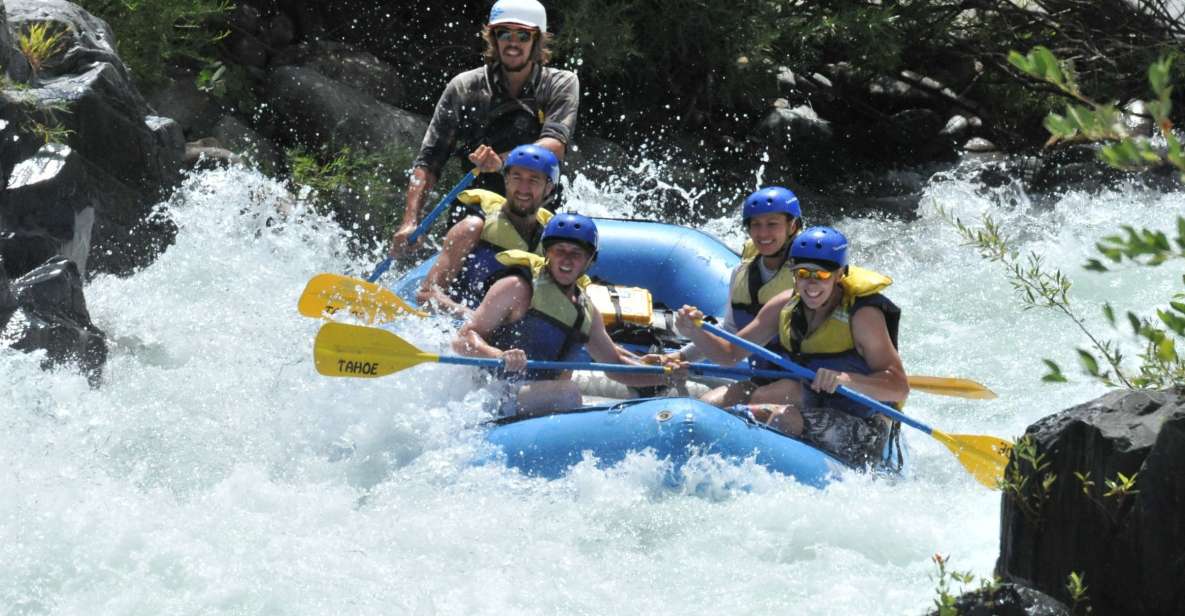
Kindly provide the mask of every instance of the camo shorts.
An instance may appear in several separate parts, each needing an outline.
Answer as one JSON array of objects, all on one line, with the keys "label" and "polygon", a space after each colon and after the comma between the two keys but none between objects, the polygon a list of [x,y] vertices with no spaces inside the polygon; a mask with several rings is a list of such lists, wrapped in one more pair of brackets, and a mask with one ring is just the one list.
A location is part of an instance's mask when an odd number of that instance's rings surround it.
[{"label": "camo shorts", "polygon": [[855,466],[878,465],[881,461],[890,431],[890,423],[886,418],[876,415],[866,418],[860,418],[840,410],[818,407],[809,407],[801,410],[804,426],[801,438],[832,454],[841,460]]}]

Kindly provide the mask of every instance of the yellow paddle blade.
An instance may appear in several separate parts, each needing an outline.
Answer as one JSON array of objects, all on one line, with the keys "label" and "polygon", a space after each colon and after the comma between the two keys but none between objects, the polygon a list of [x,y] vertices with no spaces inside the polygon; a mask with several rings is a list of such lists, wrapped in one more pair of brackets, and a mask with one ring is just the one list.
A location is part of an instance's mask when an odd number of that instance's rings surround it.
[{"label": "yellow paddle blade", "polygon": [[317,318],[343,310],[347,310],[356,317],[364,320],[368,323],[380,323],[387,322],[403,314],[409,314],[425,318],[427,314],[414,308],[390,290],[377,284],[358,279],[336,274],[322,273],[310,279],[298,302],[298,312],[304,316]]},{"label": "yellow paddle blade", "polygon": [[949,377],[919,376],[909,375],[908,381],[911,388],[931,394],[974,399],[994,399],[998,396],[987,387],[977,382],[967,379]]},{"label": "yellow paddle blade", "polygon": [[373,378],[388,375],[422,363],[439,361],[439,355],[426,353],[391,332],[379,329],[333,322],[329,322],[322,327],[315,338],[314,358],[317,371],[322,375],[361,378]]},{"label": "yellow paddle blade", "polygon": [[953,453],[968,472],[972,474],[977,481],[991,489],[999,489],[1012,444],[1001,438],[985,435],[947,434],[933,429],[931,435],[942,443]]}]

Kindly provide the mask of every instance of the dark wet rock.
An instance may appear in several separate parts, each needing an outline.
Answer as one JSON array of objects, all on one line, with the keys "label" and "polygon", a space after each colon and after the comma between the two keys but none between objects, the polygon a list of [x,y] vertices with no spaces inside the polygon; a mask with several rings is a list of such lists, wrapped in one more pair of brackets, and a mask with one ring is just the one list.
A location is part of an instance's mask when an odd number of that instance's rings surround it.
[{"label": "dark wet rock", "polygon": [[318,41],[310,43],[304,43],[286,48],[273,61],[273,65],[289,65],[304,66],[369,95],[373,98],[394,107],[399,107],[406,102],[405,86],[396,69],[369,52],[360,51],[339,43]]},{"label": "dark wet rock", "polygon": [[12,290],[9,276],[5,267],[5,259],[2,250],[0,250],[0,329],[5,325],[13,312],[17,308],[18,304],[16,297]]},{"label": "dark wet rock", "polygon": [[225,44],[229,57],[235,63],[247,67],[263,68],[267,66],[270,52],[270,47],[266,42],[255,36],[235,29],[226,39]]},{"label": "dark wet rock", "polygon": [[[1057,477],[1046,496],[1041,496],[1038,479],[1032,479],[1020,496],[1007,492],[1002,500],[1001,553],[995,571],[1006,580],[1020,582],[1067,602],[1066,580],[1072,571],[1084,575],[1091,609],[1098,614],[1162,615],[1179,614],[1185,599],[1185,497],[1185,389],[1162,392],[1115,391],[1093,401],[1042,419],[1026,431],[1050,465],[1044,472]],[[1118,474],[1136,478],[1133,492],[1108,496],[1105,482],[1118,480]],[[1091,484],[1084,483],[1075,473],[1083,474]],[[1031,464],[1019,468],[1030,473]]]},{"label": "dark wet rock", "polygon": [[171,223],[148,215],[151,204],[146,202],[142,194],[113,177],[69,146],[52,143],[41,148],[36,155],[17,164],[9,180],[9,202],[5,210],[0,212],[0,229],[19,237],[49,238],[59,244],[58,252],[76,263],[80,272],[99,271],[125,275],[149,263],[173,238],[176,229]]},{"label": "dark wet rock", "polygon": [[1102,146],[1098,144],[1076,144],[1049,148],[1043,151],[1040,160],[1040,165],[1028,180],[1028,189],[1038,193],[1055,193],[1067,190],[1081,190],[1096,191],[1113,185],[1134,174],[1111,167],[1097,157]]},{"label": "dark wet rock", "polygon": [[61,242],[47,235],[33,235],[25,234],[19,235],[9,232],[0,232],[0,256],[9,278],[17,278],[31,271],[38,266],[57,256]]},{"label": "dark wet rock", "polygon": [[[8,10],[7,18],[14,31],[26,24],[45,22],[54,22],[64,29],[63,52],[53,56],[43,64],[38,77],[42,78],[83,73],[91,69],[94,64],[110,64],[119,73],[121,81],[131,84],[129,72],[115,51],[115,36],[107,24],[77,5],[63,0],[4,0]],[[121,105],[142,106],[143,102],[134,88],[129,87],[124,100],[120,101]],[[143,108],[127,109],[143,117]]]},{"label": "dark wet rock", "polygon": [[91,322],[82,289],[82,277],[73,262],[62,257],[56,257],[11,282],[11,293],[15,301],[14,309],[6,314],[0,297],[0,345],[27,352],[42,350],[46,352],[45,366],[50,367],[69,362],[74,363],[84,370],[93,386],[98,386],[108,349],[105,334]]},{"label": "dark wet rock", "polygon": [[212,136],[225,148],[249,162],[255,167],[266,174],[274,174],[279,170],[282,159],[279,149],[268,139],[258,133],[234,116],[228,115],[222,118],[214,128]]},{"label": "dark wet rock", "polygon": [[228,17],[228,21],[232,30],[252,34],[257,33],[260,29],[262,22],[261,13],[259,9],[246,3],[239,3],[230,13]]},{"label": "dark wet rock", "polygon": [[263,32],[264,39],[273,49],[279,49],[289,45],[296,39],[296,28],[295,24],[291,18],[285,14],[279,13],[270,18]]},{"label": "dark wet rock", "polygon": [[157,115],[174,119],[180,126],[186,138],[193,139],[209,135],[224,112],[212,95],[197,88],[196,83],[197,74],[191,71],[179,70],[171,74],[168,83],[148,96],[148,102]]},{"label": "dark wet rock", "polygon": [[391,146],[417,151],[428,124],[427,118],[390,106],[361,91],[326,76],[312,68],[297,66],[282,66],[272,71],[267,82],[265,97],[274,108],[277,118],[290,133],[296,142],[311,146],[327,144],[336,150],[346,146],[361,150],[378,151]]},{"label": "dark wet rock", "polygon": [[[953,607],[960,616],[1072,616],[1071,612],[1066,606],[1044,593],[1018,584],[1004,583],[993,589],[982,589],[966,593],[958,597]],[[930,612],[930,616],[936,616],[939,612],[935,610]]]},{"label": "dark wet rock", "polygon": [[16,43],[17,37],[9,25],[7,18],[5,3],[0,1],[0,75],[4,75],[13,80],[20,82],[26,81],[30,75],[30,68],[28,62],[19,50]]}]

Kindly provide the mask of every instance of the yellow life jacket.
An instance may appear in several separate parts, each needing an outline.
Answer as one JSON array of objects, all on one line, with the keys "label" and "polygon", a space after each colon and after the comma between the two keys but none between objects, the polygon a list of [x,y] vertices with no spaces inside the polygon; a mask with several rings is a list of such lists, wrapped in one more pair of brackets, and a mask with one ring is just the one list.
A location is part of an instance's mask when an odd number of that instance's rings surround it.
[{"label": "yellow life jacket", "polygon": [[[479,209],[485,220],[480,240],[500,250],[520,250],[533,252],[542,256],[541,244],[536,237],[533,245],[528,245],[530,240],[521,237],[514,225],[504,216],[503,209],[506,198],[486,189],[470,189],[458,194],[458,200],[462,203]],[[554,214],[540,207],[536,214],[536,220],[539,225],[538,236]]]},{"label": "yellow life jacket", "polygon": [[[892,284],[892,279],[874,271],[852,266],[839,283],[843,293],[843,299],[820,327],[803,338],[801,330],[796,332],[792,322],[801,300],[796,296],[788,302],[779,315],[779,339],[783,347],[793,353],[808,356],[835,355],[856,349],[850,326],[850,316],[856,309],[866,304],[860,300],[875,296]],[[897,325],[899,321],[899,310],[893,319],[886,311],[886,317],[894,347],[897,343]]]},{"label": "yellow life jacket", "polygon": [[780,267],[773,278],[763,284],[761,282],[760,267],[756,260],[762,257],[758,256],[753,258],[742,261],[744,268],[737,276],[730,293],[730,302],[734,309],[743,309],[755,316],[758,311],[775,296],[794,287],[795,282],[793,273],[788,260]]},{"label": "yellow life jacket", "polygon": [[[576,302],[554,281],[546,269],[546,258],[523,251],[506,251],[498,255],[498,260],[514,273],[529,279],[533,291],[530,307],[522,319],[516,322],[503,325],[491,332],[489,342],[499,349],[518,348],[526,352],[529,359],[562,360],[571,352],[588,341],[591,328],[592,313],[587,295],[582,290],[590,281],[583,275],[577,283],[578,289]],[[529,380],[543,380],[557,378],[559,371],[532,369],[524,377]]]}]

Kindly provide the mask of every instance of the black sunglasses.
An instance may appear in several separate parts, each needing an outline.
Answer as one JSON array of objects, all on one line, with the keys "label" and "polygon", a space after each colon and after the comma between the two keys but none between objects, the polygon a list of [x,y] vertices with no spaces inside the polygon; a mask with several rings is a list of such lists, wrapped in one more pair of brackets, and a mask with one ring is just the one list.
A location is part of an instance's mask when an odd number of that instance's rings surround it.
[{"label": "black sunglasses", "polygon": [[509,42],[517,38],[517,42],[522,43],[530,42],[534,35],[533,31],[523,30],[498,29],[494,31],[494,35],[499,42]]}]

